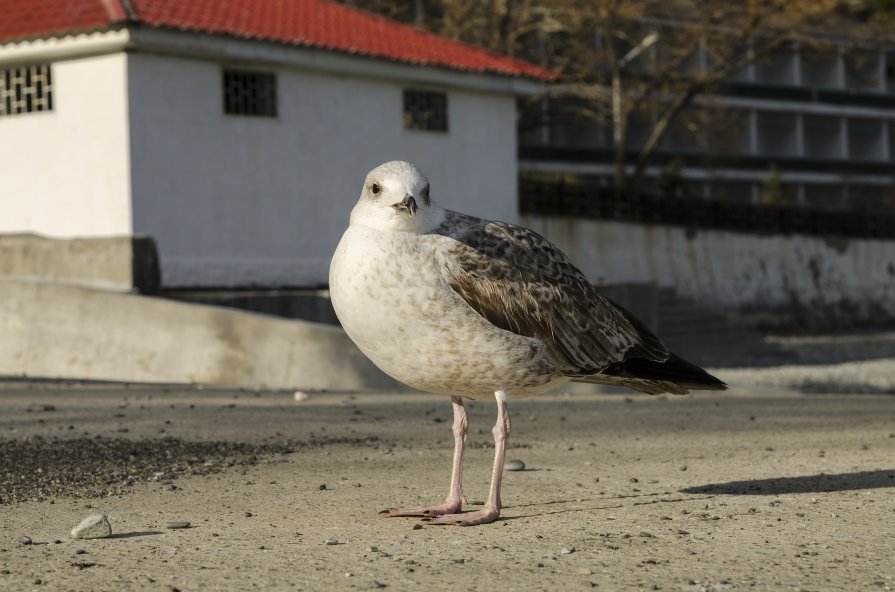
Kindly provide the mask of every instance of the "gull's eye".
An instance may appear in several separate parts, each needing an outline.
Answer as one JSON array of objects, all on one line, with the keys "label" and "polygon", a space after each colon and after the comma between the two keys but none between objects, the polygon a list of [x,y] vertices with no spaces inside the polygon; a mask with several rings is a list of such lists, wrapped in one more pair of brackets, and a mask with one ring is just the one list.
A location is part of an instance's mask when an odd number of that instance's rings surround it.
[{"label": "gull's eye", "polygon": [[371,192],[375,195],[380,193],[381,191],[381,186],[377,183],[373,183],[371,186]]}]

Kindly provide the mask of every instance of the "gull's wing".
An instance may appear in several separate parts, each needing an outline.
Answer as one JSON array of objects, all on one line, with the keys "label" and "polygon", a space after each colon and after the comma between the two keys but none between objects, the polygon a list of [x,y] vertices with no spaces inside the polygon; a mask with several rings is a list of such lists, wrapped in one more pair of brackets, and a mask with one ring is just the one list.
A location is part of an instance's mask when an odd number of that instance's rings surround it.
[{"label": "gull's wing", "polygon": [[629,358],[637,358],[659,363],[669,360],[670,353],[656,335],[635,317],[600,294],[587,279],[558,248],[533,231],[507,223],[485,221],[451,212],[448,219],[436,232],[454,238],[441,260],[450,285],[470,307],[497,327],[542,341],[559,370],[569,377],[590,377]]}]

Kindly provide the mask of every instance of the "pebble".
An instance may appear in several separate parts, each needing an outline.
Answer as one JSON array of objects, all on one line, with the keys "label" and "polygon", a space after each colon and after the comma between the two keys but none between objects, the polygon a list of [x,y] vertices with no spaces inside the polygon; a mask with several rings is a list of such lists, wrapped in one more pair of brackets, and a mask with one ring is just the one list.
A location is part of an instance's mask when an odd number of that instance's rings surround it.
[{"label": "pebble", "polygon": [[412,528],[412,530],[419,530],[423,528],[424,527],[420,524],[414,524]]},{"label": "pebble", "polygon": [[654,537],[656,536],[649,532],[645,531],[640,531],[639,534],[640,537],[649,538],[656,538]]},{"label": "pebble", "polygon": [[169,529],[182,529],[190,527],[191,523],[187,521],[173,521],[165,521],[165,527]]},{"label": "pebble", "polygon": [[340,544],[340,541],[336,538],[329,538],[325,540],[325,544],[328,545],[336,545]]},{"label": "pebble", "polygon": [[26,536],[22,536],[19,540],[22,545],[31,545],[33,541],[30,537]]},{"label": "pebble", "polygon": [[111,525],[106,515],[100,513],[96,513],[89,516],[72,529],[71,534],[74,539],[92,539],[109,537],[112,533]]},{"label": "pebble", "polygon": [[310,395],[308,393],[301,391],[295,391],[293,397],[295,401],[300,402],[306,401],[310,399]]},{"label": "pebble", "polygon": [[244,512],[244,516],[247,517],[251,517],[254,515],[250,512]]},{"label": "pebble", "polygon": [[575,552],[575,548],[573,547],[565,547],[560,550],[561,555],[562,554],[570,554]]},{"label": "pebble", "polygon": [[504,468],[505,471],[524,471],[526,466],[524,462],[515,458],[514,460],[505,461]]}]

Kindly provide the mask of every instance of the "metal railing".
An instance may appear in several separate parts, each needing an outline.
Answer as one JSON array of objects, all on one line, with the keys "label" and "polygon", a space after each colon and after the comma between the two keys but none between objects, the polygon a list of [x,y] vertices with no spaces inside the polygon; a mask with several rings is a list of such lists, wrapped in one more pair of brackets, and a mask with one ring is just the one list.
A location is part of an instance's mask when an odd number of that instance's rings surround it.
[{"label": "metal railing", "polygon": [[694,229],[735,231],[762,234],[798,234],[863,238],[895,239],[895,212],[838,211],[786,206],[747,204],[695,198],[665,197],[652,194],[629,192],[619,195],[612,190],[576,181],[532,175],[523,175],[520,179],[520,213],[525,214],[577,217],[654,224],[681,226]]}]

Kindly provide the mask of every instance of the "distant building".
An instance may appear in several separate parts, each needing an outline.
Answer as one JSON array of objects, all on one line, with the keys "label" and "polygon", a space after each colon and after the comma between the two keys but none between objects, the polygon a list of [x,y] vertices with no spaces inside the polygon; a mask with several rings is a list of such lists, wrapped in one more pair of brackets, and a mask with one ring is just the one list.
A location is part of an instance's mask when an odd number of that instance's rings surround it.
[{"label": "distant building", "polygon": [[[895,48],[864,47],[843,41],[825,53],[797,49],[779,53],[770,59],[747,67],[719,89],[708,103],[698,97],[687,112],[694,117],[722,115],[713,137],[690,133],[680,120],[673,126],[651,159],[646,175],[646,189],[659,192],[664,174],[679,174],[690,196],[760,204],[768,199],[769,188],[779,193],[771,201],[834,209],[870,209],[883,204],[895,209]],[[550,124],[526,131],[521,138],[520,158],[522,171],[548,171],[579,174],[598,184],[610,184],[613,149],[611,128],[565,115],[554,109]],[[632,159],[645,140],[649,128],[642,122],[632,121],[629,138]],[[693,61],[703,64],[707,57],[699,54]]]},{"label": "distant building", "polygon": [[0,232],[33,232],[56,236],[152,235],[158,243],[165,287],[321,286],[327,282],[328,263],[368,169],[391,158],[414,160],[431,176],[434,197],[448,206],[510,221],[517,217],[517,157],[516,96],[538,92],[553,74],[535,66],[442,38],[348,7],[319,0],[181,0],[0,0]]}]

